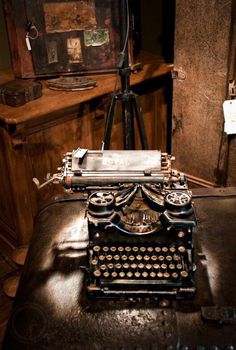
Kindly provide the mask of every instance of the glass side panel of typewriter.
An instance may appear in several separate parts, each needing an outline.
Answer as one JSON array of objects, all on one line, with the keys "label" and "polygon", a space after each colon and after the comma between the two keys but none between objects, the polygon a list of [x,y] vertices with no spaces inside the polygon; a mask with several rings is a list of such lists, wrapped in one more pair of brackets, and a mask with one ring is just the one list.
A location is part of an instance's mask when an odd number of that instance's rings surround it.
[{"label": "glass side panel of typewriter", "polygon": [[188,189],[185,176],[171,167],[172,158],[166,154],[155,151],[92,151],[88,152],[82,150],[67,155],[65,181],[69,187],[76,191],[88,191],[88,197],[86,213],[88,221],[89,240],[88,253],[88,275],[87,290],[90,297],[114,298],[135,297],[166,297],[181,298],[192,297],[195,291],[193,275],[195,268],[193,256],[192,230],[196,223],[191,200],[191,193]]}]

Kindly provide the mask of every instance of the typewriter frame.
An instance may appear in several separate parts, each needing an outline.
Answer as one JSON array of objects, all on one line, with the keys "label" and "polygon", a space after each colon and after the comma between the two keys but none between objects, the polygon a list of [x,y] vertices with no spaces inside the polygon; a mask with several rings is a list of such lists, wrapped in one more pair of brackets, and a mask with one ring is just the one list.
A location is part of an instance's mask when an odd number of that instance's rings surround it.
[{"label": "typewriter frame", "polygon": [[[67,190],[74,192],[81,192],[87,196],[84,217],[86,221],[87,246],[85,254],[86,258],[85,269],[87,273],[86,288],[88,296],[92,298],[116,298],[120,299],[131,298],[167,298],[184,299],[193,297],[195,290],[193,275],[196,268],[194,261],[194,252],[192,240],[192,232],[196,222],[191,197],[184,174],[172,169],[172,162],[174,158],[167,154],[156,151],[90,151],[80,148],[72,152],[65,154],[61,171],[54,179],[60,179]],[[131,260],[129,268],[142,266],[140,271],[124,273],[125,265],[120,264],[120,259]],[[126,252],[129,247],[129,252],[136,250],[136,255],[122,255],[121,251]],[[103,256],[96,253],[96,249],[100,251],[106,251]],[[151,259],[157,262],[152,265],[146,262]],[[150,252],[150,256],[140,254],[145,251]],[[171,270],[179,268],[177,272]],[[149,275],[150,265],[152,270]],[[120,250],[119,254],[114,252]],[[103,261],[107,262],[106,266]]]}]

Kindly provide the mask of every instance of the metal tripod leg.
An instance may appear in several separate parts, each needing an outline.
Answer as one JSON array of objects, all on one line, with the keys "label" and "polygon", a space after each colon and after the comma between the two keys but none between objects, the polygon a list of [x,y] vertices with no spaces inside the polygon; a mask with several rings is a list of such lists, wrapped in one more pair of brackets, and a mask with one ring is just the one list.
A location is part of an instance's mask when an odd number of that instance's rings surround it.
[{"label": "metal tripod leg", "polygon": [[108,107],[108,111],[105,124],[104,138],[103,141],[104,142],[103,147],[106,150],[108,150],[110,146],[111,135],[113,122],[114,116],[114,112],[117,99],[117,95],[118,94],[114,93],[111,99]]},{"label": "metal tripod leg", "polygon": [[137,124],[140,137],[142,148],[143,150],[147,150],[148,148],[147,138],[146,135],[145,128],[142,116],[142,112],[140,103],[139,96],[135,94],[131,94],[133,95],[134,105],[137,120]]},{"label": "metal tripod leg", "polygon": [[132,102],[132,98],[130,94],[126,95],[128,96],[123,96],[122,99],[123,122],[123,130],[124,148],[127,150],[131,150],[135,148],[134,131],[134,120]]}]

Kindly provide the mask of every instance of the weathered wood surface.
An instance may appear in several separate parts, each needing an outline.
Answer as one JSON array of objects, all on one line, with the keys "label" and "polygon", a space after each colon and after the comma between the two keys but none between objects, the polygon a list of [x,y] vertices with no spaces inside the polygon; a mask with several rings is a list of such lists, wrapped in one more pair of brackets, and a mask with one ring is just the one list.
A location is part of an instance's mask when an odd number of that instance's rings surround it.
[{"label": "weathered wood surface", "polygon": [[[97,97],[111,93],[114,89],[116,77],[115,75],[97,75],[90,78],[97,80],[97,87],[93,89],[77,92],[54,91],[46,87],[46,81],[42,81],[43,85],[43,95],[40,99],[30,102],[23,106],[17,108],[17,109],[7,106],[0,105],[0,120],[5,124],[19,124],[27,122],[40,120],[39,122],[45,121],[51,114],[53,119],[55,114],[62,111],[66,111],[70,108],[78,111],[78,104],[85,102]],[[131,75],[131,85],[134,86],[144,81],[159,77],[164,75],[171,71],[172,65],[163,63],[157,60],[150,63],[144,64],[143,69],[139,72]],[[9,71],[9,76],[4,72],[0,71],[0,84],[8,81],[12,79],[12,75]]]},{"label": "weathered wood surface", "polygon": [[227,153],[227,143],[223,131],[224,120],[222,106],[223,102],[227,96],[228,78],[228,64],[230,43],[232,4],[233,0],[209,0],[176,0],[176,7],[175,57],[174,64],[176,69],[182,69],[185,75],[185,80],[174,80],[173,120],[173,153],[176,157],[176,167],[195,176],[217,183],[221,183],[224,176]]}]

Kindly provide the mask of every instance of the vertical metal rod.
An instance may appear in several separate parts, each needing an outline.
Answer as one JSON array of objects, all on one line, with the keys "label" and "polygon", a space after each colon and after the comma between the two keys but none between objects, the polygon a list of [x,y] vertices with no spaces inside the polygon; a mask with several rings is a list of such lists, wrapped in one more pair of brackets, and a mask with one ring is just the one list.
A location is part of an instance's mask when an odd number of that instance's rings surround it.
[{"label": "vertical metal rod", "polygon": [[122,23],[120,33],[121,46],[123,49],[123,64],[119,72],[121,79],[121,83],[122,97],[121,97],[123,117],[123,124],[124,146],[125,149],[135,149],[134,134],[134,122],[132,106],[132,102],[128,94],[130,93],[130,77],[131,71],[129,66],[128,43],[128,39],[126,42],[127,34],[129,31],[129,7],[128,0],[120,0],[120,23]]}]

